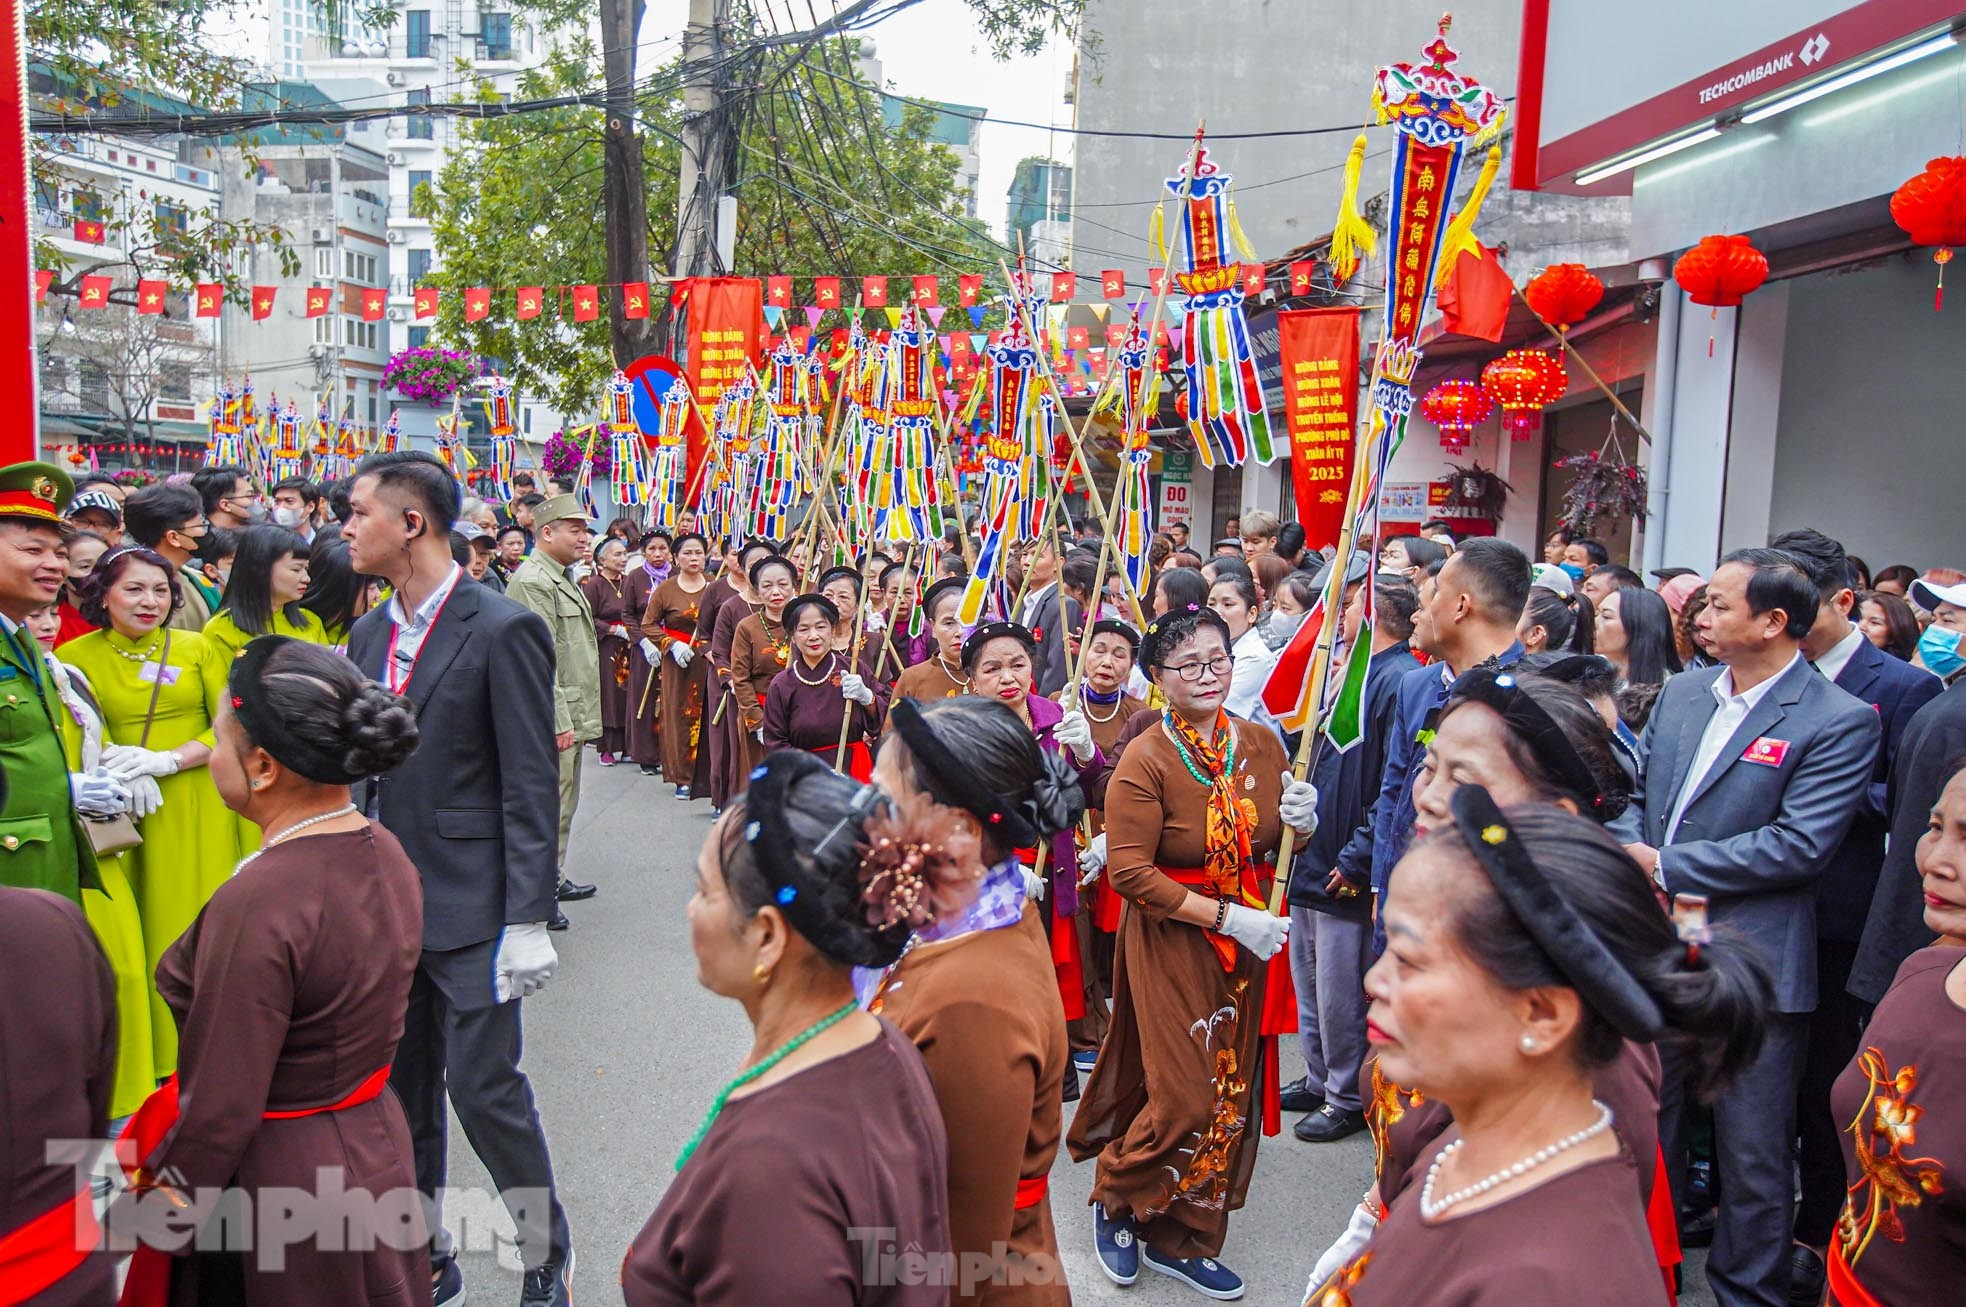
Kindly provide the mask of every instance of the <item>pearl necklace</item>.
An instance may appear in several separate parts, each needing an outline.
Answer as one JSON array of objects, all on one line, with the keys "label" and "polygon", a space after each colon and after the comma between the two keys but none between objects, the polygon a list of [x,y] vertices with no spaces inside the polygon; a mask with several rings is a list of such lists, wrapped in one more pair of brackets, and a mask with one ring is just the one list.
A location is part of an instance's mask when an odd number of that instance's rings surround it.
[{"label": "pearl necklace", "polygon": [[1111,722],[1117,715],[1123,696],[1115,698],[1111,711],[1103,717],[1098,716],[1092,709],[1092,701],[1088,699],[1082,699],[1080,705],[1081,710],[1090,720],[1103,724]]},{"label": "pearl necklace", "polygon": [[1432,1221],[1456,1204],[1490,1191],[1506,1181],[1518,1177],[1546,1164],[1564,1152],[1583,1144],[1608,1130],[1612,1123],[1612,1111],[1605,1103],[1594,1099],[1592,1104],[1600,1111],[1597,1120],[1592,1124],[1482,1179],[1435,1200],[1434,1190],[1438,1175],[1447,1159],[1463,1146],[1465,1140],[1457,1139],[1442,1149],[1428,1169],[1420,1196],[1421,1213],[1424,1219]]},{"label": "pearl necklace", "polygon": [[357,812],[356,805],[350,803],[341,808],[300,821],[266,838],[261,848],[248,855],[237,864],[233,874],[236,875],[265,851],[307,828]]},{"label": "pearl necklace", "polygon": [[945,657],[938,648],[935,656],[948,678],[959,686],[966,689],[970,684],[970,678],[951,670]]},{"label": "pearl necklace", "polygon": [[119,647],[112,641],[108,641],[108,646],[119,656],[131,662],[140,664],[151,661],[162,642],[161,632],[144,651],[138,652],[127,651]]},{"label": "pearl necklace", "polygon": [[790,665],[799,683],[812,687],[828,684],[832,677],[831,667],[835,654],[829,651],[826,661],[827,671],[817,680],[806,680],[798,664],[803,661],[803,657]]}]

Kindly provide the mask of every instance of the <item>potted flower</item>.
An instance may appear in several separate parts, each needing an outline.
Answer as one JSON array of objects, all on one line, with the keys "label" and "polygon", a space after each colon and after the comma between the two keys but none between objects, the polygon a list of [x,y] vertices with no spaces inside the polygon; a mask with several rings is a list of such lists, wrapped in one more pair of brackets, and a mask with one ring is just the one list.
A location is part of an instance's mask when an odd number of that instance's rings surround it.
[{"label": "potted flower", "polygon": [[407,348],[394,354],[387,363],[381,380],[384,389],[393,391],[405,400],[436,406],[442,405],[474,381],[480,373],[477,361],[469,352],[420,346]]}]

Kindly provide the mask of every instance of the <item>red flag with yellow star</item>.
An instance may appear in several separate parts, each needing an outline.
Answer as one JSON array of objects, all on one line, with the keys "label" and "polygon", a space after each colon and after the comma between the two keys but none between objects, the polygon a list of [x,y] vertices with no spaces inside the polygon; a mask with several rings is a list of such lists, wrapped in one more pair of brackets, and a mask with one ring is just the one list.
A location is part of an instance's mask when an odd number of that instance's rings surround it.
[{"label": "red flag with yellow star", "polygon": [[361,314],[362,320],[371,322],[380,320],[385,316],[387,293],[384,289],[364,289],[361,293]]},{"label": "red flag with yellow star", "polygon": [[164,310],[164,303],[168,290],[168,282],[157,279],[140,279],[137,288],[137,311],[141,314],[161,314]]},{"label": "red flag with yellow star", "polygon": [[56,275],[54,271],[49,269],[36,270],[35,276],[36,296],[35,302],[38,307],[45,303],[47,293]]},{"label": "red flag with yellow star", "polygon": [[277,288],[273,286],[257,285],[252,288],[251,297],[251,315],[254,321],[263,321],[271,315],[274,305]]},{"label": "red flag with yellow star", "polygon": [[594,284],[573,286],[574,319],[578,322],[588,322],[598,320],[598,289]]},{"label": "red flag with yellow star", "polygon": [[77,219],[73,226],[73,238],[80,243],[103,244],[105,239],[105,227],[102,221],[95,219]]},{"label": "red flag with yellow star", "polygon": [[464,317],[467,322],[477,322],[489,315],[491,290],[485,287],[465,288],[464,295]]}]

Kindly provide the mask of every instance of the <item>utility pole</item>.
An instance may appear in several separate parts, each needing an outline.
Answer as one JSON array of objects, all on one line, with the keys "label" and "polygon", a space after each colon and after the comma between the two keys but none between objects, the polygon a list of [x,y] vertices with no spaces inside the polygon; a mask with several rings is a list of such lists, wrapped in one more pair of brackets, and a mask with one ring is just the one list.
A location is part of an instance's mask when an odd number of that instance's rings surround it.
[{"label": "utility pole", "polygon": [[690,0],[689,15],[683,35],[682,52],[686,75],[683,93],[684,116],[681,133],[677,241],[673,272],[680,278],[730,271],[719,266],[715,241],[719,202],[729,185],[729,164],[737,143],[730,136],[730,119],[723,111],[722,71],[731,0]]},{"label": "utility pole", "polygon": [[[600,20],[604,62],[606,116],[603,138],[603,181],[605,266],[611,294],[618,296],[620,284],[650,280],[647,201],[642,144],[636,128],[636,48],[646,0],[600,0]],[[629,319],[617,312],[608,314],[611,349],[616,365],[623,367],[636,358],[654,351],[655,318]]]}]

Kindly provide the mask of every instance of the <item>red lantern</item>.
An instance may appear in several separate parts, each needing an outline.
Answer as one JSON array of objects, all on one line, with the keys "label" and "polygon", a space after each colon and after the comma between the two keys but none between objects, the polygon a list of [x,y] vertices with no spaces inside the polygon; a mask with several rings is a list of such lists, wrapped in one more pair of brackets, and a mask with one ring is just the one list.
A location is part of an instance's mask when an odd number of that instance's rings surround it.
[{"label": "red lantern", "polygon": [[1518,348],[1510,350],[1487,365],[1482,372],[1482,389],[1505,409],[1504,423],[1514,440],[1526,441],[1536,426],[1542,410],[1562,396],[1567,386],[1567,377],[1561,358],[1536,350]]},{"label": "red lantern", "polygon": [[1751,245],[1747,237],[1736,235],[1708,235],[1674,264],[1673,277],[1693,303],[1715,308],[1735,306],[1765,282],[1769,269],[1766,257]]},{"label": "red lantern", "polygon": [[1944,266],[1953,258],[1953,246],[1966,244],[1966,155],[1930,159],[1925,171],[1909,179],[1894,192],[1889,209],[1894,220],[1918,246],[1936,246],[1933,257],[1940,269],[1935,301],[1935,312],[1942,306]]},{"label": "red lantern", "polygon": [[1442,447],[1453,453],[1466,451],[1470,431],[1493,414],[1494,400],[1475,381],[1454,379],[1438,383],[1420,399],[1421,414],[1440,430]]},{"label": "red lantern", "polygon": [[1555,325],[1559,331],[1565,331],[1573,324],[1581,321],[1603,300],[1604,283],[1581,263],[1560,263],[1546,268],[1530,280],[1523,290],[1525,301],[1544,321]]}]

